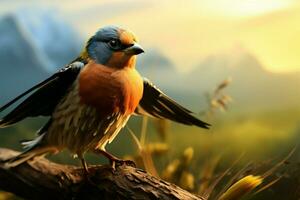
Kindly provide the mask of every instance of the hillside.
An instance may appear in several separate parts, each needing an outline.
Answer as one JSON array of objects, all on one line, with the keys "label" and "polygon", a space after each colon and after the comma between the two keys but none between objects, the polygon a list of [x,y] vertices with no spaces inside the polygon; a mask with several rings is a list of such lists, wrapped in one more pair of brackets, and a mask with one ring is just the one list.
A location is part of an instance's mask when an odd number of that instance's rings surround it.
[{"label": "hillside", "polygon": [[[207,57],[203,60],[191,71],[187,73],[180,73],[175,66],[172,60],[162,53],[160,49],[154,47],[150,48],[145,47],[146,53],[139,56],[138,60],[137,67],[141,74],[151,80],[159,87],[175,99],[193,109],[200,110],[206,106],[205,93],[213,90],[217,83],[231,76],[234,81],[226,91],[234,98],[234,104],[231,106],[236,109],[251,110],[263,108],[278,108],[286,106],[292,107],[299,104],[300,98],[300,93],[298,87],[300,84],[300,73],[280,73],[276,74],[265,70],[263,66],[260,62],[251,52],[244,48],[238,47],[214,54]],[[1,93],[0,102],[2,104],[21,92],[29,88],[41,80],[45,78],[77,56],[81,49],[83,40],[71,26],[55,13],[45,12],[33,12],[25,11],[22,13],[14,13],[4,16],[0,20],[0,32],[1,36],[0,41],[0,52],[1,70],[0,77],[1,81],[0,88]]]},{"label": "hillside", "polygon": [[300,97],[299,84],[300,86],[300,73],[274,73],[264,70],[263,66],[256,57],[246,50],[247,49],[239,48],[233,51],[229,51],[225,53],[216,54],[208,57],[203,61],[192,71],[187,76],[185,82],[191,85],[196,86],[190,89],[191,93],[199,91],[211,90],[215,87],[217,83],[228,77],[232,77],[233,81],[227,91],[235,99],[234,106],[248,110],[263,108],[279,108],[287,106],[292,106],[299,105]]},{"label": "hillside", "polygon": [[163,88],[164,90],[171,91],[174,89],[174,80],[177,80],[183,77],[177,70],[175,66],[171,60],[158,49],[156,48],[148,48],[145,53],[140,55],[137,60],[137,68],[142,76],[146,77],[152,81],[157,85]]},{"label": "hillside", "polygon": [[[65,22],[53,13],[47,12],[31,12],[29,10],[23,12],[13,13],[3,16],[0,20],[0,52],[1,70],[0,77],[1,81],[0,88],[1,94],[0,99],[0,103],[6,102],[14,96],[35,84],[41,80],[47,77],[59,68],[60,68],[73,59],[79,52],[82,41],[74,30]],[[10,86],[8,90],[8,85]]]}]

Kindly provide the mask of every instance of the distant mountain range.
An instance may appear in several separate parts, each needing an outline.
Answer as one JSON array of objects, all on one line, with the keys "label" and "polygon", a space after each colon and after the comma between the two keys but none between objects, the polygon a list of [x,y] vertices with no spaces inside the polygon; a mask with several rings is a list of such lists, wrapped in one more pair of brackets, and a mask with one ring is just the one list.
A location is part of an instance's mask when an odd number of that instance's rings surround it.
[{"label": "distant mountain range", "polygon": [[[225,53],[222,52],[209,56],[191,71],[187,73],[179,73],[169,59],[157,50],[155,54],[150,56],[143,60],[143,66],[142,73],[153,80],[160,87],[165,89],[169,94],[183,103],[188,104],[191,108],[200,110],[206,106],[206,98],[205,93],[212,92],[219,83],[229,77],[234,81],[224,90],[227,94],[231,95],[234,100],[231,107],[237,110],[253,111],[261,109],[279,109],[286,107],[300,106],[300,73],[274,73],[265,70],[257,58],[244,48],[237,47]],[[153,62],[146,59],[153,59],[157,61]]]},{"label": "distant mountain range", "polygon": [[74,30],[66,23],[57,16],[48,12],[38,11],[32,12],[24,10],[24,11],[3,16],[0,20],[0,56],[1,68],[0,78],[1,82],[0,87],[0,103],[6,102],[13,96],[29,88],[34,84],[45,78],[58,69],[62,67],[71,60],[79,53],[82,40]]},{"label": "distant mountain range", "polygon": [[174,80],[178,80],[184,77],[177,70],[175,66],[170,59],[165,56],[159,49],[153,48],[148,48],[147,50],[146,48],[146,53],[144,54],[139,55],[137,62],[137,68],[141,74],[155,83],[157,83],[163,88],[167,90],[171,89],[174,85],[173,79]]},{"label": "distant mountain range", "polygon": [[[213,91],[217,84],[228,77],[232,77],[233,81],[226,91],[233,97],[234,101],[231,107],[236,109],[253,110],[264,108],[280,108],[284,106],[292,106],[299,105],[300,101],[300,73],[294,73],[276,74],[265,70],[260,62],[249,52],[245,48],[238,47],[233,51],[229,51],[225,53],[213,54],[202,61],[193,70],[187,73],[182,73],[178,72],[173,62],[157,48],[148,48],[145,54],[139,56],[137,67],[141,74],[150,79],[157,85],[180,102],[193,109],[200,110],[205,106],[205,93]],[[56,15],[45,12],[33,12],[27,13],[25,12],[21,14],[12,14],[5,16],[0,19],[0,55],[1,69],[0,78],[1,82],[0,87],[0,104],[2,104],[21,92],[48,76],[56,70],[76,57],[80,51],[83,43],[81,38],[69,25]]]},{"label": "distant mountain range", "polygon": [[234,100],[233,106],[239,109],[250,110],[274,108],[280,109],[281,107],[300,105],[300,73],[273,73],[265,70],[257,58],[245,49],[238,46],[234,51],[229,51],[225,53],[216,54],[208,57],[203,61],[192,71],[188,74],[185,80],[186,84],[195,86],[190,89],[191,93],[195,93],[197,91],[212,91],[216,86],[220,82],[228,77],[231,77],[233,81],[225,91],[232,96]]}]

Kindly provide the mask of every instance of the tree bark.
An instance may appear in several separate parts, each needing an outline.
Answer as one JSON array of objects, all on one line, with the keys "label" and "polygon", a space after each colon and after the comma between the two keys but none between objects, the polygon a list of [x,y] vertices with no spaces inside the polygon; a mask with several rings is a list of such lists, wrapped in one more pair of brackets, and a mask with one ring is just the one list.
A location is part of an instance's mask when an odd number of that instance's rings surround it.
[{"label": "tree bark", "polygon": [[[182,199],[187,200],[191,199],[196,200],[203,200],[205,199],[182,189],[175,185],[154,177],[142,170],[128,166],[119,166],[114,169],[110,166],[106,165],[89,166],[90,173],[88,177],[83,173],[83,169],[75,166],[56,164],[44,158],[34,158],[34,159],[16,167],[7,169],[0,164],[0,189],[13,193],[23,198],[32,200],[49,199],[63,200],[68,199],[76,200],[83,199],[87,200],[106,199],[134,199],[158,199],[171,200]],[[7,159],[12,157],[20,153],[12,150],[0,148],[0,163]]]}]

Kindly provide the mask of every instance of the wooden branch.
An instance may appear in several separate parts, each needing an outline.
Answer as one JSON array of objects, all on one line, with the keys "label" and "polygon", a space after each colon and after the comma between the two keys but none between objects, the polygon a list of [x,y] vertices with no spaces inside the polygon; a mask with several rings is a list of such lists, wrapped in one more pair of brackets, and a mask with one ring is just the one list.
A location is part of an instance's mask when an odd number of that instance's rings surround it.
[{"label": "wooden branch", "polygon": [[[113,170],[109,165],[97,166],[93,166],[89,168],[90,174],[89,179],[86,178],[81,168],[75,166],[63,165],[51,162],[43,158],[36,158],[28,162],[20,165],[14,168],[6,169],[0,163],[0,189],[13,193],[23,198],[32,200],[49,199],[63,200],[68,199],[76,200],[83,199],[88,200],[109,199],[158,199],[171,200],[182,199],[187,200],[191,199],[196,200],[203,200],[204,198],[197,196],[186,191],[173,184],[169,183],[158,178],[154,177],[142,170],[127,166],[120,166]],[[0,162],[19,154],[12,150],[0,148]]]}]

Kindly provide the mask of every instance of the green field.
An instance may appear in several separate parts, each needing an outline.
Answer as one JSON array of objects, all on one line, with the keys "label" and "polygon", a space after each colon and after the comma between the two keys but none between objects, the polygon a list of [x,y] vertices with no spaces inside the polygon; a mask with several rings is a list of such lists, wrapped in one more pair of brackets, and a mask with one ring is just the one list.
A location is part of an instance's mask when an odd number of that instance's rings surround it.
[{"label": "green field", "polygon": [[[207,120],[213,125],[210,130],[200,129],[171,123],[166,126],[166,140],[162,139],[155,125],[156,122],[151,119],[148,121],[146,135],[146,144],[165,143],[168,148],[168,151],[153,156],[154,164],[160,175],[175,158],[180,158],[185,149],[189,147],[193,147],[193,158],[189,165],[188,170],[193,174],[195,181],[198,175],[202,173],[206,166],[214,160],[218,160],[214,167],[212,174],[216,176],[230,167],[233,162],[239,159],[233,169],[233,173],[251,163],[255,166],[265,162],[265,166],[260,168],[263,170],[253,171],[253,175],[259,175],[276,165],[281,160],[285,158],[298,144],[300,132],[300,109],[287,109],[283,110],[278,110],[248,113],[237,112],[233,113],[219,113]],[[0,130],[0,146],[12,148],[20,150],[21,148],[18,142],[22,139],[29,139],[34,137],[34,129],[37,129],[44,119],[34,120],[29,119],[19,125],[9,128]],[[121,157],[131,155],[137,155],[137,149],[135,144],[127,129],[124,129],[115,140],[112,144],[108,145],[107,149],[112,153]],[[54,161],[62,163],[79,164],[78,160],[72,158],[69,152],[66,151],[57,155],[50,156]],[[133,117],[128,125],[139,139],[141,130],[142,119],[137,117]],[[89,163],[95,164],[108,162],[105,159],[95,155],[89,154],[87,156]],[[296,163],[299,160],[296,155],[300,155],[297,149],[290,160],[291,164],[290,168],[298,170]],[[269,198],[273,198],[272,194],[267,189],[254,197],[258,199]],[[226,181],[230,179],[230,175],[228,175],[215,190],[220,190]],[[286,168],[286,166],[281,166],[279,171]]]}]

